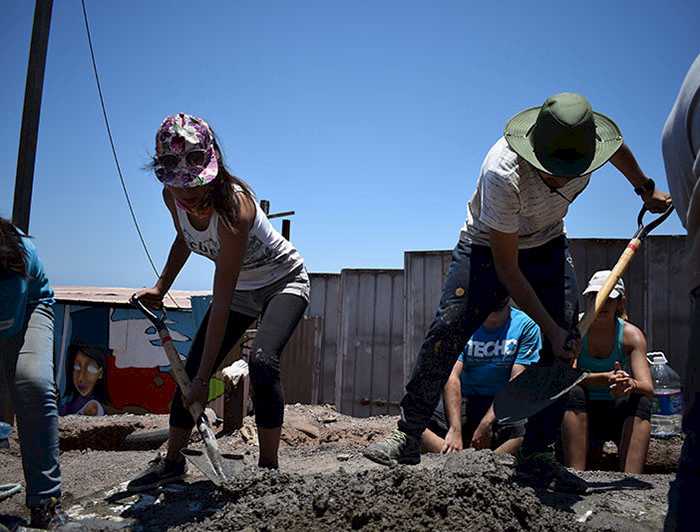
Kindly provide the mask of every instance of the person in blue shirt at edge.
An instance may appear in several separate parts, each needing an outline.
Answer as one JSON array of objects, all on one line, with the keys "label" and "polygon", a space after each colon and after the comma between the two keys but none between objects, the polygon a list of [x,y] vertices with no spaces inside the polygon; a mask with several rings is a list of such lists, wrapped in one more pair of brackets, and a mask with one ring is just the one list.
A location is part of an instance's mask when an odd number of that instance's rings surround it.
[{"label": "person in blue shirt at edge", "polygon": [[[588,457],[600,453],[603,442],[614,441],[618,448],[620,469],[627,473],[643,473],[651,432],[650,398],[653,394],[653,385],[646,356],[647,344],[643,332],[627,320],[625,305],[626,300],[624,282],[620,278],[582,340],[582,348],[575,363],[577,367],[591,372],[587,378],[569,392],[567,406],[562,427],[562,447],[565,465],[580,470],[585,470]],[[595,272],[583,293],[590,305],[612,271],[606,270]]]},{"label": "person in blue shirt at edge", "polygon": [[66,515],[60,502],[62,481],[59,459],[57,398],[55,386],[53,346],[54,338],[54,294],[32,241],[8,220],[0,216],[0,362],[1,382],[6,383],[15,412],[25,480],[26,503],[31,515],[30,527],[63,531],[86,530],[85,526]]},{"label": "person in blue shirt at edge", "polygon": [[[384,465],[399,463],[416,464],[420,462],[420,440],[461,349],[505,295],[509,294],[518,306],[540,326],[543,336],[540,364],[551,365],[557,359],[572,361],[581,344],[578,332],[578,290],[574,267],[565,234],[564,219],[570,205],[588,184],[594,171],[610,161],[626,178],[651,212],[664,212],[670,203],[670,195],[655,188],[655,182],[644,174],[614,121],[592,109],[590,104],[583,96],[573,93],[560,93],[548,98],[543,105],[521,111],[507,122],[503,135],[493,146],[483,162],[476,189],[467,206],[467,217],[453,252],[437,312],[422,344],[401,404],[401,415],[395,430],[382,440],[371,444],[363,452],[364,457]],[[526,433],[521,447],[516,454],[516,473],[520,478],[537,486],[575,493],[584,493],[588,484],[555,459],[553,447],[561,426],[567,399],[563,396],[547,408],[529,417]]]},{"label": "person in blue shirt at edge", "polygon": [[492,449],[496,452],[515,454],[521,443],[525,432],[526,420],[509,424],[496,422],[493,405],[494,396],[507,381],[514,378],[524,370],[526,365],[537,362],[542,344],[539,328],[534,321],[523,312],[510,306],[510,297],[506,296],[497,306],[471,338],[460,355],[444,388],[443,394],[421,438],[421,451],[447,453],[460,450],[470,446],[476,449]]}]

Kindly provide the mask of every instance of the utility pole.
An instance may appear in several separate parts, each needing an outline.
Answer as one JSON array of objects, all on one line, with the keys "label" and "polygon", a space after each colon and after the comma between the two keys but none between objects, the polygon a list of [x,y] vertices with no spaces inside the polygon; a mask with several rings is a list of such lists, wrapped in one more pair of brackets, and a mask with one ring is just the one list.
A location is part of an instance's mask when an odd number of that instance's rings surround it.
[{"label": "utility pole", "polygon": [[53,0],[36,0],[26,83],[22,121],[19,145],[12,220],[15,225],[24,231],[28,233],[35,161],[40,113],[51,15]]},{"label": "utility pole", "polygon": [[[12,219],[13,224],[28,233],[35,160],[41,103],[53,0],[36,0],[27,74],[22,121],[19,144]],[[0,416],[0,420],[13,424],[14,420],[14,412],[9,395],[9,388],[6,383],[0,383]]]}]

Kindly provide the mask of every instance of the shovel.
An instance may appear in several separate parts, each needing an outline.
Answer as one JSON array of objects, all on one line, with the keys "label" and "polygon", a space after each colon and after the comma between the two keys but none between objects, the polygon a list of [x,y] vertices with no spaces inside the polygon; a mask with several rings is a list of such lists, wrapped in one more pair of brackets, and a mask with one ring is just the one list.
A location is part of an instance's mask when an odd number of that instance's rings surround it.
[{"label": "shovel", "polygon": [[[243,466],[242,455],[226,454],[222,455],[219,451],[217,441],[202,407],[198,402],[193,402],[189,408],[205,446],[205,453],[199,450],[186,448],[181,450],[181,454],[187,459],[217,486],[235,477],[236,473],[240,472]],[[159,318],[137,298],[133,298],[132,301],[157,329],[163,347],[172,367],[172,372],[176,382],[185,397],[189,394],[191,383],[179,354],[174,346],[168,329],[165,323],[165,310]]]},{"label": "shovel", "polygon": [[[494,412],[499,423],[516,423],[534,415],[553,403],[587,377],[589,373],[573,367],[567,362],[557,359],[553,364],[545,365],[536,364],[526,367],[524,371],[503,386],[494,398]],[[637,218],[638,228],[598,293],[592,305],[588,306],[584,315],[579,322],[577,329],[569,335],[569,339],[585,335],[617,282],[622,276],[647,234],[669,217],[674,207],[670,205],[666,211],[646,225],[642,222],[647,209],[645,205],[641,208]]]}]

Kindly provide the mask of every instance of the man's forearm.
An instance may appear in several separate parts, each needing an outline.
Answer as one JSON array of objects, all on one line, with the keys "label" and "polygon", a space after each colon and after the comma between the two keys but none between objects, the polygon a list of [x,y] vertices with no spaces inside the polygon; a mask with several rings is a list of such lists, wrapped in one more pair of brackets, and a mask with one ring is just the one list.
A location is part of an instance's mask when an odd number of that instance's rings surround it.
[{"label": "man's forearm", "polygon": [[449,428],[461,434],[461,387],[460,383],[455,384],[449,380],[448,381],[444,389],[444,401],[448,420]]}]

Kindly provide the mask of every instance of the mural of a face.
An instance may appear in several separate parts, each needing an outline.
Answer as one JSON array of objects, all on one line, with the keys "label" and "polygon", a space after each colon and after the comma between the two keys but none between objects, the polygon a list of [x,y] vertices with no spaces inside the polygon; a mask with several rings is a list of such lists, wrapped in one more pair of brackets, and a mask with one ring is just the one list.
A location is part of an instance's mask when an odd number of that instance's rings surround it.
[{"label": "mural of a face", "polygon": [[75,388],[81,396],[86,397],[90,396],[96,383],[103,375],[104,370],[98,364],[95,360],[85,355],[81,350],[76,353],[73,369],[73,381]]}]

